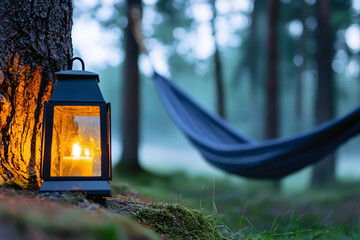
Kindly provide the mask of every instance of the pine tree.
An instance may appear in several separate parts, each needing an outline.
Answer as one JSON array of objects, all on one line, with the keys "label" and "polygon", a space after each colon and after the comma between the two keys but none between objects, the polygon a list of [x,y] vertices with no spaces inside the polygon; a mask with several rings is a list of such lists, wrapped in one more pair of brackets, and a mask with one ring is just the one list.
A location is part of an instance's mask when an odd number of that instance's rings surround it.
[{"label": "pine tree", "polygon": [[4,181],[12,180],[23,186],[39,186],[40,182],[39,176],[41,153],[41,136],[44,102],[50,99],[54,84],[54,72],[66,69],[71,60],[72,52],[71,36],[72,20],[72,5],[70,0],[61,1],[57,0],[38,1],[18,0],[0,0],[0,91],[1,95],[0,108],[0,174]]}]

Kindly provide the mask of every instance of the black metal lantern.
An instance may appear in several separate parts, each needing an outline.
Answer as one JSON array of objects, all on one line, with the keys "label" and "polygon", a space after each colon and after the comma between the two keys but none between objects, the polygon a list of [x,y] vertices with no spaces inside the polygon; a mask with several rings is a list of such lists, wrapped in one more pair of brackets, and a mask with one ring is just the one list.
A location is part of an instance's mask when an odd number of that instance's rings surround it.
[{"label": "black metal lantern", "polygon": [[69,70],[57,72],[55,74],[57,82],[51,98],[44,106],[44,116],[41,171],[41,177],[44,181],[40,190],[41,192],[68,191],[70,192],[79,191],[89,195],[102,195],[107,196],[111,195],[108,181],[111,180],[111,160],[110,127],[110,104],[105,102],[98,85],[99,77],[96,73],[85,71],[84,62],[79,58],[73,58],[72,61],[76,59],[80,60],[82,64],[82,71],[78,70]]}]

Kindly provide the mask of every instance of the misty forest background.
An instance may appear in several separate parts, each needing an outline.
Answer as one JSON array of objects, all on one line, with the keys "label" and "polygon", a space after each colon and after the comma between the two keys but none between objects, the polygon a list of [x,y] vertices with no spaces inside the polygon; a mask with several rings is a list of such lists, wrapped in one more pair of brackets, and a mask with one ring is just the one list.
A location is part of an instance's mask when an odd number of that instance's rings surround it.
[{"label": "misty forest background", "polygon": [[[211,111],[219,113],[240,131],[260,140],[286,136],[307,130],[327,119],[343,115],[358,106],[360,102],[360,24],[360,1],[340,0],[325,1],[305,0],[260,1],[256,0],[206,0],[186,1],[146,0],[142,2],[141,28],[149,56],[141,55],[138,62],[140,69],[139,93],[140,99],[140,130],[139,157],[141,166],[148,171],[169,175],[179,171],[194,175],[231,177],[208,165],[182,135],[167,115],[157,96],[151,80],[152,69],[148,59],[159,73],[170,77],[201,104]],[[74,17],[73,34],[74,56],[81,56],[85,61],[87,70],[99,72],[102,91],[106,100],[112,103],[112,140],[113,160],[116,164],[121,158],[123,142],[123,118],[124,74],[126,25],[128,27],[127,4],[140,1],[122,0],[93,1],[75,0],[74,5]],[[336,151],[336,177],[348,180],[359,179],[360,175],[360,137],[355,137]],[[312,166],[283,179],[283,185],[298,189],[308,186],[311,182]],[[319,65],[324,64],[328,60],[325,77],[320,78]],[[275,84],[273,88],[269,87],[269,82]],[[323,14],[318,13],[320,6]]]}]

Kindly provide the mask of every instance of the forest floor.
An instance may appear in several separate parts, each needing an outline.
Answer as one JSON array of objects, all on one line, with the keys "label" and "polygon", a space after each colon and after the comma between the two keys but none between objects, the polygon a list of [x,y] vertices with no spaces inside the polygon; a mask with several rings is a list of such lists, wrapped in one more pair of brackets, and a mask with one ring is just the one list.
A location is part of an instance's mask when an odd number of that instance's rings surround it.
[{"label": "forest floor", "polygon": [[127,177],[117,178],[110,183],[114,194],[111,198],[96,199],[88,198],[81,194],[60,193],[39,193],[27,190],[18,189],[8,185],[0,187],[0,239],[157,239],[320,239],[360,239],[360,183],[338,183],[330,187],[313,189],[291,194],[274,189],[274,183],[246,181],[240,184],[225,178],[220,179],[196,178],[178,174],[170,176],[159,176],[142,174],[135,177]]},{"label": "forest floor", "polygon": [[232,178],[224,178],[214,179],[199,177],[191,178],[182,174],[160,177],[150,177],[146,175],[135,178],[125,176],[113,182],[113,189],[117,189],[116,184],[120,184],[118,188],[120,193],[129,194],[133,191],[144,198],[171,203],[174,202],[192,209],[199,209],[205,215],[211,216],[219,231],[231,239],[360,239],[360,182],[340,182],[324,187],[312,188],[291,193],[277,189],[275,182],[257,181],[240,181],[234,182]]}]

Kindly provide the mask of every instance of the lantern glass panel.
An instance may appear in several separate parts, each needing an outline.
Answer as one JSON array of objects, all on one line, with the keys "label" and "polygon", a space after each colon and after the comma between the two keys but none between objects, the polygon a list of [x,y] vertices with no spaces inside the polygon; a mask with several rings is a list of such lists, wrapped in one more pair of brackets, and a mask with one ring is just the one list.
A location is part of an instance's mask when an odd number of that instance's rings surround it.
[{"label": "lantern glass panel", "polygon": [[50,177],[84,177],[101,176],[101,153],[100,120],[100,106],[54,106],[52,143],[51,150],[51,162]]}]

